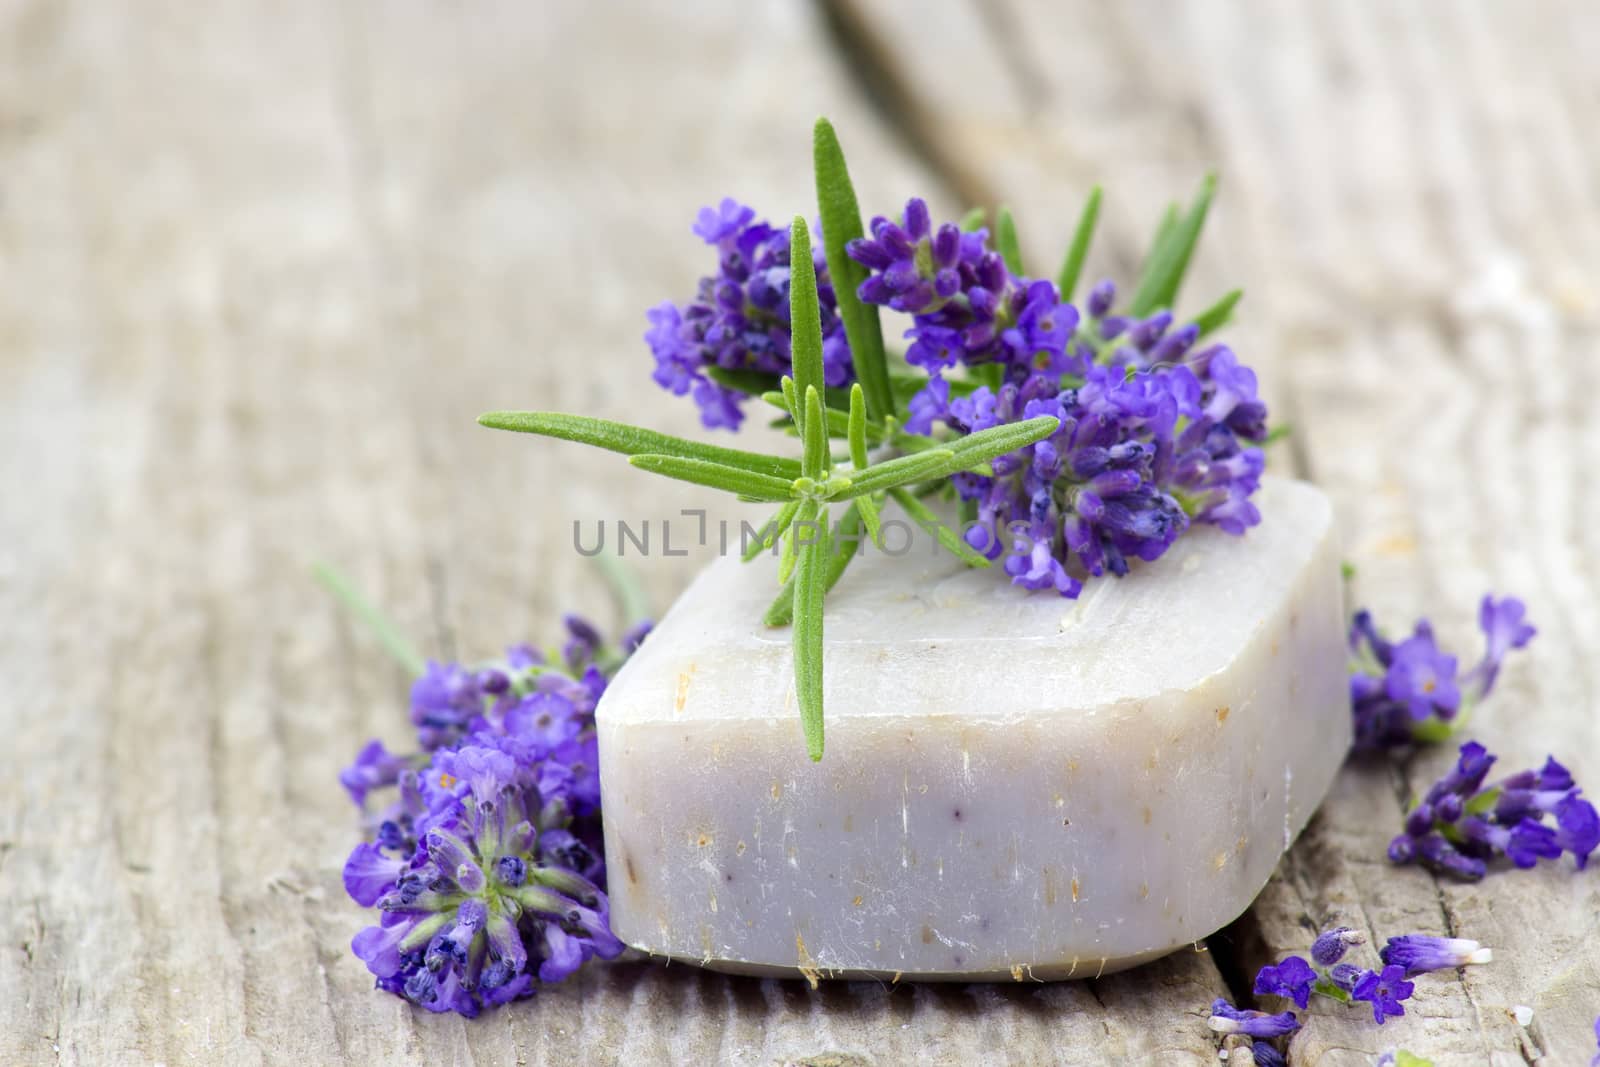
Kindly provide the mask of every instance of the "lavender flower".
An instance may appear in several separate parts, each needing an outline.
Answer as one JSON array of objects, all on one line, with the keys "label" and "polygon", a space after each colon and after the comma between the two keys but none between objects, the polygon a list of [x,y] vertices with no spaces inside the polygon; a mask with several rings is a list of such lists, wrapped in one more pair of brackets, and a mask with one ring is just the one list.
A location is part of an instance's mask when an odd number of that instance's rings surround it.
[{"label": "lavender flower", "polygon": [[1455,657],[1442,654],[1435,645],[1432,632],[1421,632],[1396,646],[1385,680],[1386,696],[1405,707],[1412,719],[1419,721],[1434,717],[1445,719],[1453,718],[1460,705],[1460,691],[1456,682],[1457,661]]},{"label": "lavender flower", "polygon": [[1526,608],[1519,599],[1485,596],[1480,604],[1479,625],[1485,636],[1485,654],[1468,672],[1460,673],[1457,658],[1440,650],[1428,620],[1419,620],[1409,638],[1393,643],[1379,632],[1369,612],[1363,610],[1355,614],[1350,630],[1352,706],[1355,719],[1355,748],[1369,750],[1442,740],[1459,727],[1473,708],[1490,694],[1507,653],[1525,646],[1537,631],[1525,622]]},{"label": "lavender flower", "polygon": [[1382,970],[1365,969],[1343,960],[1349,948],[1364,943],[1365,938],[1355,930],[1340,927],[1321,932],[1312,945],[1310,962],[1297,955],[1259,969],[1253,988],[1255,994],[1285,997],[1304,1010],[1314,994],[1347,1004],[1357,1001],[1371,1003],[1376,1023],[1382,1024],[1386,1018],[1405,1014],[1402,1002],[1413,994],[1411,977],[1432,970],[1446,969],[1490,961],[1492,953],[1475,942],[1413,935],[1391,938],[1380,954],[1383,964]]},{"label": "lavender flower", "polygon": [[906,361],[933,371],[960,365],[971,367],[998,365],[1008,381],[1021,382],[1034,373],[1048,372],[1058,378],[1072,367],[1067,348],[1080,319],[1075,308],[1061,302],[1053,284],[1010,275],[999,252],[986,247],[987,230],[963,233],[951,222],[933,227],[925,201],[915,197],[907,203],[900,223],[878,216],[870,224],[871,237],[851,241],[846,252],[871,272],[857,292],[864,302],[885,306],[913,316]]},{"label": "lavender flower", "polygon": [[1284,1056],[1274,1045],[1262,1040],[1255,1040],[1252,1044],[1252,1056],[1257,1067],[1287,1067],[1287,1062]]},{"label": "lavender flower", "polygon": [[[1595,1032],[1597,1046],[1600,1046],[1600,1017],[1597,1017],[1594,1028]],[[1591,1060],[1590,1067],[1600,1067],[1600,1051]]]},{"label": "lavender flower", "polygon": [[1090,291],[1087,302],[1087,310],[1092,318],[1098,320],[1103,318],[1109,311],[1115,299],[1116,289],[1113,280],[1105,279],[1095,285]]},{"label": "lavender flower", "polygon": [[1390,938],[1380,952],[1380,957],[1385,965],[1396,965],[1402,967],[1407,978],[1435,970],[1444,970],[1492,962],[1493,951],[1472,940],[1436,937],[1425,935],[1404,935]]},{"label": "lavender flower", "polygon": [[1276,965],[1265,966],[1257,974],[1252,991],[1259,995],[1274,995],[1289,999],[1302,1009],[1307,1008],[1313,985],[1319,977],[1318,972],[1303,958],[1291,955]]},{"label": "lavender flower", "polygon": [[[1327,969],[1326,974],[1327,980],[1334,989],[1349,994],[1368,971],[1353,964],[1340,962]],[[1340,999],[1333,990],[1314,988],[1314,992],[1327,992],[1336,999]]]},{"label": "lavender flower", "polygon": [[[924,200],[912,198],[899,218],[874,217],[867,237],[850,241],[846,253],[869,272],[857,291],[861,300],[910,315],[906,361],[929,372],[927,384],[910,398],[904,430],[912,434],[967,433],[1047,413],[1062,419],[1056,436],[991,463],[992,475],[956,475],[952,480],[964,500],[975,506],[983,529],[969,532],[969,543],[992,558],[1005,557],[1004,568],[1018,586],[1077,596],[1086,577],[1127,574],[1133,560],[1156,560],[1193,522],[1207,523],[1239,535],[1261,519],[1250,498],[1260,483],[1267,418],[1254,373],[1222,345],[1194,352],[1199,326],[1176,326],[1170,310],[1135,319],[1109,314],[1117,292],[1108,281],[1090,291],[1087,323],[1051,282],[1014,275],[983,229],[965,233],[952,223],[934,224]],[[721,274],[702,282],[700,300],[684,308],[665,303],[650,312],[658,382],[674,392],[695,392],[707,425],[738,425],[737,399],[704,374],[708,365],[778,374],[788,369],[786,305],[777,298],[787,290],[787,235],[757,220],[753,211],[729,200],[702,212],[695,231],[720,250]],[[832,294],[821,277],[828,385],[845,384],[852,374]],[[980,389],[958,396],[945,374],[959,367]]]},{"label": "lavender flower", "polygon": [[[729,198],[715,208],[703,208],[692,230],[718,252],[718,273],[700,280],[696,298],[682,306],[666,301],[647,312],[650,328],[644,336],[656,359],[655,382],[676,395],[692,394],[707,428],[737,429],[743,418],[743,395],[712,380],[705,371],[712,367],[778,376],[790,371],[789,286],[789,230],[757,219],[753,210]],[[849,351],[819,241],[814,257],[823,327],[825,380],[829,386],[847,385],[853,378]]]},{"label": "lavender flower", "polygon": [[1321,933],[1314,941],[1310,951],[1311,958],[1318,966],[1329,967],[1343,959],[1349,947],[1365,943],[1365,936],[1347,927],[1337,927]]},{"label": "lavender flower", "polygon": [[1485,787],[1483,782],[1496,758],[1475,741],[1461,745],[1456,766],[1430,788],[1421,801],[1407,814],[1404,830],[1389,844],[1389,858],[1396,863],[1416,862],[1474,881],[1486,875],[1489,861],[1503,855],[1519,868],[1533,867],[1542,859],[1555,859],[1570,851],[1579,869],[1586,867],[1590,854],[1600,847],[1600,816],[1562,764],[1549,757],[1541,769],[1525,771]]},{"label": "lavender flower", "polygon": [[1401,1016],[1405,1014],[1402,1002],[1410,997],[1414,989],[1414,984],[1406,980],[1404,968],[1396,965],[1386,966],[1381,972],[1367,971],[1355,984],[1351,994],[1353,999],[1371,1003],[1375,1021],[1381,1025],[1387,1017]]},{"label": "lavender flower", "polygon": [[1300,1024],[1292,1012],[1273,1014],[1252,1010],[1235,1008],[1224,999],[1218,998],[1212,1005],[1208,1025],[1214,1031],[1221,1034],[1242,1034],[1255,1038],[1272,1038],[1282,1036],[1296,1031]]},{"label": "lavender flower", "polygon": [[340,772],[339,779],[355,804],[363,805],[368,792],[373,789],[393,785],[397,782],[401,772],[411,765],[410,759],[389,753],[383,743],[377,739],[372,739],[358,754],[354,763]]},{"label": "lavender flower", "polygon": [[[1158,559],[1192,522],[1209,522],[1237,534],[1260,520],[1248,498],[1258,485],[1262,466],[1260,449],[1242,449],[1233,433],[1213,415],[1233,409],[1212,404],[1219,392],[1187,366],[1133,373],[1107,366],[1092,366],[1079,385],[1060,391],[1048,377],[1032,376],[1020,385],[1006,384],[996,393],[984,387],[949,404],[949,423],[966,433],[1043,414],[1055,416],[1061,424],[1053,436],[992,463],[993,476],[961,475],[954,479],[959,495],[976,504],[981,527],[968,536],[974,548],[994,557],[1007,552],[1005,567],[1014,583],[1031,589],[1052,588],[1070,598],[1081,590],[1081,576],[1125,575],[1133,559]],[[1217,352],[1207,365],[1231,366],[1231,354]]]},{"label": "lavender flower", "polygon": [[458,664],[430,664],[412,690],[412,715],[422,753],[400,758],[372,741],[340,779],[363,809],[372,789],[396,785],[396,798],[367,817],[370,838],[353,849],[343,871],[345,890],[359,905],[381,909],[380,922],[359,932],[351,946],[384,988],[432,1011],[455,1011],[472,1017],[485,1008],[533,994],[538,983],[561,981],[591,957],[613,958],[623,947],[609,929],[600,832],[598,763],[592,713],[611,673],[648,634],[647,622],[628,631],[620,653],[610,650],[594,626],[570,615],[559,667],[530,645],[512,646],[502,659],[470,669]]},{"label": "lavender flower", "polygon": [[594,867],[585,850],[574,851],[564,825],[571,819],[563,804],[543,797],[537,770],[494,748],[469,745],[441,754],[435,762],[445,769],[404,801],[421,838],[411,858],[389,857],[381,845],[359,844],[346,864],[345,883],[358,903],[376,904],[383,914],[380,924],[361,931],[351,945],[383,987],[431,1011],[455,1011],[471,1017],[484,1008],[532,994],[535,981],[560,982],[590,957],[613,958],[624,948],[608,928],[605,893],[584,873],[568,865],[575,854],[583,866]]},{"label": "lavender flower", "polygon": [[484,678],[458,664],[429,662],[423,675],[414,682],[411,691],[411,717],[418,730],[419,742],[424,749],[432,749],[459,740],[473,720],[483,712],[486,693],[482,686]]}]

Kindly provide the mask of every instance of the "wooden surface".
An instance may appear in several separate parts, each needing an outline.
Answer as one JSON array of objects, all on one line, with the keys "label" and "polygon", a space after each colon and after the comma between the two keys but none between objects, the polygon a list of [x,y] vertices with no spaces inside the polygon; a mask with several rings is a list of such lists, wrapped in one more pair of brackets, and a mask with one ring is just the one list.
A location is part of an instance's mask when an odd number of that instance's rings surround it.
[{"label": "wooden surface", "polygon": [[[362,920],[338,881],[353,827],[335,773],[368,735],[404,741],[404,679],[305,577],[312,558],[338,562],[434,654],[478,656],[518,637],[548,638],[559,610],[599,604],[599,584],[570,551],[572,518],[672,515],[686,495],[603,456],[476,429],[475,413],[505,406],[583,410],[693,433],[694,412],[649,383],[643,308],[686,295],[705,263],[686,227],[700,203],[734,193],[776,217],[809,207],[808,125],[817,112],[836,119],[871,211],[925,191],[944,215],[994,196],[1016,205],[1029,254],[1053,261],[1090,182],[1109,187],[1096,275],[1128,266],[1162,204],[1217,167],[1224,189],[1188,293],[1195,302],[1237,283],[1250,291],[1234,338],[1296,434],[1276,458],[1335,493],[1359,597],[1395,626],[1426,609],[1451,641],[1470,646],[1476,598],[1486,588],[1523,595],[1542,631],[1473,731],[1515,766],[1556,751],[1599,793],[1600,422],[1590,414],[1600,382],[1599,19],[1585,3],[1202,5],[846,0],[728,4],[179,3],[3,2],[0,8],[0,663],[0,1063],[1216,1063],[1203,1008],[1330,922],[1370,933],[1453,932],[1494,946],[1494,965],[1421,982],[1409,1016],[1383,1027],[1319,1007],[1291,1048],[1292,1064],[1361,1065],[1396,1044],[1452,1064],[1586,1064],[1600,1001],[1600,875],[1563,864],[1461,887],[1382,860],[1405,793],[1450,762],[1442,750],[1396,768],[1352,766],[1250,914],[1197,951],[1095,982],[962,988],[756,982],[634,961],[590,969],[579,982],[474,1023],[419,1013],[377,992],[345,945]],[[644,576],[664,604],[701,561],[656,559]]]}]

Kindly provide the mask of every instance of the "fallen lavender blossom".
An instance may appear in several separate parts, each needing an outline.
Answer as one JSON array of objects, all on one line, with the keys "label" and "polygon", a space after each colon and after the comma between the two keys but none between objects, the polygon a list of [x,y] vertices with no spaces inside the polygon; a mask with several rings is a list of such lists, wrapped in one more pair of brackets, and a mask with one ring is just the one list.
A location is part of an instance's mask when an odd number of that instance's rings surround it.
[{"label": "fallen lavender blossom", "polygon": [[1520,599],[1485,596],[1480,604],[1479,624],[1486,642],[1481,660],[1463,674],[1459,670],[1459,659],[1440,650],[1429,620],[1419,619],[1410,636],[1396,642],[1380,633],[1369,610],[1358,611],[1352,619],[1350,634],[1350,678],[1356,750],[1386,749],[1443,741],[1464,725],[1472,710],[1491,693],[1507,653],[1525,647],[1538,631],[1526,621],[1526,608]]},{"label": "fallen lavender blossom", "polygon": [[[354,847],[342,871],[346,891],[358,904],[379,909],[378,922],[356,934],[351,947],[376,978],[376,986],[431,1011],[476,1016],[484,1009],[533,995],[540,985],[564,980],[591,958],[614,958],[624,947],[609,928],[600,824],[600,794],[593,711],[611,676],[650,631],[648,622],[630,629],[617,650],[607,647],[596,628],[577,616],[566,617],[567,639],[559,652],[546,653],[527,645],[512,646],[501,659],[480,665],[427,662],[412,685],[410,706],[420,751],[398,756],[374,739],[339,776],[363,816],[366,840]],[[330,587],[366,617],[401,661],[415,666],[421,659],[336,576],[325,577]]]},{"label": "fallen lavender blossom", "polygon": [[1387,853],[1395,864],[1416,863],[1472,881],[1485,877],[1491,861],[1503,857],[1519,868],[1532,868],[1542,859],[1555,859],[1570,851],[1580,870],[1600,843],[1600,816],[1564,766],[1550,756],[1539,770],[1525,770],[1489,785],[1482,784],[1496,758],[1477,742],[1462,744],[1456,766],[1434,784],[1406,816],[1404,831],[1392,840]]}]

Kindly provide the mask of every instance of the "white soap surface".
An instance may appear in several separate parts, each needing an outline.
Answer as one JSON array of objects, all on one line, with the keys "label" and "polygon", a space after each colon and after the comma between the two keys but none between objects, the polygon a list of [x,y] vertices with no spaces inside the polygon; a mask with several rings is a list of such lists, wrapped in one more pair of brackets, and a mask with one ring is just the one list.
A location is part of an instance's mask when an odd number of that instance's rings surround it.
[{"label": "white soap surface", "polygon": [[597,711],[612,927],[625,942],[650,952],[740,973],[937,979],[1090,977],[1156,957],[1209,935],[1245,910],[1326,792],[1350,743],[1339,556],[1328,498],[1305,483],[1267,478],[1256,497],[1264,521],[1242,538],[1204,527],[1190,531],[1161,559],[1122,579],[1091,580],[1078,601],[1013,588],[998,569],[972,570],[918,538],[911,553],[893,557],[868,547],[828,598],[825,622],[826,758],[808,760],[794,701],[789,630],[766,630],[759,621],[776,588],[774,560],[719,559],[698,577],[609,687]]}]

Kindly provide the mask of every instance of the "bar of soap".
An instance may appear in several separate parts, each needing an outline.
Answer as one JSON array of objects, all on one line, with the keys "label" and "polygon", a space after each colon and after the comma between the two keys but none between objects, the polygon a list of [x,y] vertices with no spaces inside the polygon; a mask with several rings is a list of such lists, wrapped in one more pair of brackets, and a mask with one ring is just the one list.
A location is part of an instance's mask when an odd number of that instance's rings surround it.
[{"label": "bar of soap", "polygon": [[1328,789],[1350,743],[1340,566],[1330,501],[1310,484],[1267,478],[1256,497],[1263,521],[1243,538],[1197,527],[1159,560],[1122,579],[1091,580],[1077,602],[1014,588],[997,569],[970,570],[918,536],[913,551],[892,557],[869,547],[829,596],[825,621],[826,757],[808,761],[794,700],[788,630],[766,630],[759,620],[776,587],[773,560],[720,559],[699,576],[607,690],[597,712],[612,928],[627,943],[645,951],[735,973],[960,980],[1091,977],[1157,957],[1205,937],[1244,912]]}]

